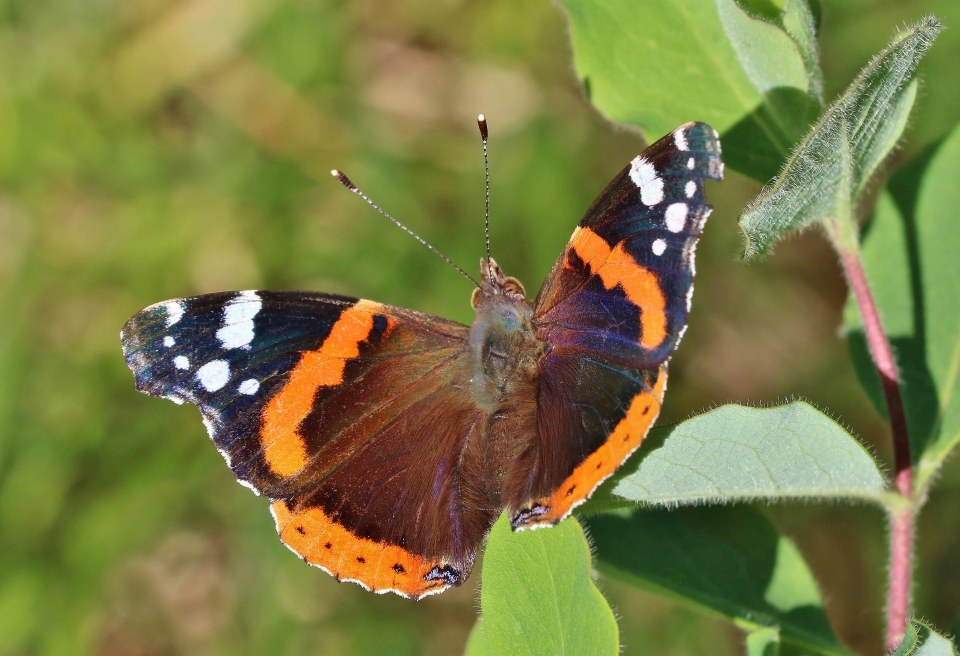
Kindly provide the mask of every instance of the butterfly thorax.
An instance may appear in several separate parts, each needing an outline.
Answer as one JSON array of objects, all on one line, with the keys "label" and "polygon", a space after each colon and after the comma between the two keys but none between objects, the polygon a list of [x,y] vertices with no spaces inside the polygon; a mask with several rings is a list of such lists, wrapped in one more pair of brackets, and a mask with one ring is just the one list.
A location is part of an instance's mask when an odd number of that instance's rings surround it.
[{"label": "butterfly thorax", "polygon": [[471,328],[469,344],[472,356],[472,379],[477,399],[493,411],[507,397],[514,395],[521,388],[534,383],[545,345],[535,337],[533,322],[534,313],[532,305],[525,299],[523,285],[514,278],[505,276],[494,260],[480,261],[484,284],[473,293],[472,302],[476,312],[476,318]]}]

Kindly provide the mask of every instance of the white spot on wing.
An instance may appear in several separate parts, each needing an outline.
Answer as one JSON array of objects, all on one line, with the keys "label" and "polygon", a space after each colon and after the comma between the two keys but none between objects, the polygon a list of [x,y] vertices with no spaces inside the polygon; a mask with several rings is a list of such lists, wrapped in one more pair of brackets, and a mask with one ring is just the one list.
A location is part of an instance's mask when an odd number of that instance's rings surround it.
[{"label": "white spot on wing", "polygon": [[254,336],[253,321],[245,321],[245,322],[225,326],[217,331],[217,337],[225,349],[240,348],[246,346],[252,341]]},{"label": "white spot on wing", "polygon": [[241,382],[238,388],[239,393],[247,395],[251,395],[255,394],[258,390],[260,385],[257,379],[247,379]]},{"label": "white spot on wing", "polygon": [[164,337],[163,342],[164,346],[168,348],[174,346],[176,342],[174,338],[173,337],[168,335]]},{"label": "white spot on wing", "polygon": [[694,157],[690,157],[687,162],[687,168],[691,170],[694,169],[695,165],[695,159]]},{"label": "white spot on wing", "polygon": [[653,242],[652,246],[652,250],[655,255],[660,256],[665,252],[667,245],[666,241],[662,238],[658,238]]},{"label": "white spot on wing", "polygon": [[225,349],[241,348],[250,344],[254,337],[254,318],[262,308],[261,298],[254,291],[243,291],[226,303],[223,313],[224,315],[222,327],[217,331],[217,337]]},{"label": "white spot on wing", "polygon": [[696,181],[691,180],[686,183],[685,188],[685,193],[687,198],[692,198],[696,192]]},{"label": "white spot on wing", "polygon": [[178,405],[182,405],[186,402],[184,399],[176,395],[170,394],[163,397],[173,402]]},{"label": "white spot on wing", "polygon": [[683,130],[681,129],[676,129],[673,134],[676,146],[680,151],[685,151],[690,150]]},{"label": "white spot on wing", "polygon": [[176,368],[181,370],[185,370],[189,369],[190,364],[187,356],[179,355],[173,358],[173,362]]},{"label": "white spot on wing", "polygon": [[665,223],[668,230],[675,233],[681,232],[684,228],[688,211],[688,206],[684,203],[674,203],[668,206],[665,213]]},{"label": "white spot on wing", "polygon": [[649,206],[655,205],[663,200],[664,194],[664,182],[659,176],[654,165],[641,156],[637,156],[631,163],[629,174],[630,178],[640,190],[643,204]]},{"label": "white spot on wing", "polygon": [[183,316],[185,309],[184,304],[179,301],[171,301],[163,305],[163,306],[167,314],[166,320],[166,324],[168,327],[173,325],[180,321]]},{"label": "white spot on wing", "polygon": [[224,360],[214,360],[204,365],[198,369],[195,375],[200,383],[207,391],[212,392],[217,391],[225,386],[229,380],[230,376],[230,371],[228,362]]}]

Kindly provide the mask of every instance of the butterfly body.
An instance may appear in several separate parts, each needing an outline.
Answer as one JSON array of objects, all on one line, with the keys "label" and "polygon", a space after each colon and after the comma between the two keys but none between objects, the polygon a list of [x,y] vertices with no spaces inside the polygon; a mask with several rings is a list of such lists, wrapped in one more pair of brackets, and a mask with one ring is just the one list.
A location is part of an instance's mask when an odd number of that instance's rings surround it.
[{"label": "butterfly body", "polygon": [[470,329],[469,344],[474,385],[473,390],[475,401],[493,412],[498,405],[536,382],[539,361],[547,345],[536,337],[534,323],[534,309],[525,298],[523,288],[517,280],[504,276],[494,260],[480,262],[484,281],[471,300],[477,315]]},{"label": "butterfly body", "polygon": [[692,282],[694,250],[710,208],[703,199],[703,180],[720,177],[722,169],[716,133],[704,124],[690,123],[657,142],[623,169],[587,212],[532,303],[518,280],[505,275],[493,260],[481,260],[481,283],[471,299],[477,316],[470,327],[427,314],[365,300],[308,292],[227,292],[174,300],[148,307],[129,320],[121,334],[126,359],[141,392],[197,405],[213,441],[240,482],[268,498],[282,542],[307,562],[376,592],[393,592],[416,599],[464,582],[483,538],[498,515],[506,510],[515,530],[551,526],[567,516],[636,449],[658,415],[666,384],[666,364],[685,328]]}]

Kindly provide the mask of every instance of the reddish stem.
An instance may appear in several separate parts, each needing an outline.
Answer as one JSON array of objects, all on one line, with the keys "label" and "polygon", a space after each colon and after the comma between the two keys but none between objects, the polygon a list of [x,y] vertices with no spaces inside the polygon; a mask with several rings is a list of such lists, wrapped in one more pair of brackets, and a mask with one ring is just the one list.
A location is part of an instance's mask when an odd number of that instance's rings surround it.
[{"label": "reddish stem", "polygon": [[909,610],[912,563],[912,548],[914,525],[914,511],[912,506],[892,513],[890,529],[890,563],[888,596],[886,614],[886,644],[889,651],[896,649],[904,635]]},{"label": "reddish stem", "polygon": [[844,269],[862,315],[869,349],[880,378],[890,419],[894,450],[895,488],[903,495],[909,497],[912,492],[912,471],[907,424],[896,365],[890,344],[885,333],[858,254],[844,249],[841,254]]},{"label": "reddish stem", "polygon": [[[913,483],[908,430],[897,370],[891,346],[884,330],[857,250],[838,245],[843,267],[861,313],[869,350],[880,377],[890,420],[894,453],[895,489],[908,501],[912,501]],[[890,563],[886,626],[886,640],[888,649],[895,649],[905,632],[910,603],[912,563],[912,545],[914,529],[914,508],[912,503],[891,513],[890,540]]]}]

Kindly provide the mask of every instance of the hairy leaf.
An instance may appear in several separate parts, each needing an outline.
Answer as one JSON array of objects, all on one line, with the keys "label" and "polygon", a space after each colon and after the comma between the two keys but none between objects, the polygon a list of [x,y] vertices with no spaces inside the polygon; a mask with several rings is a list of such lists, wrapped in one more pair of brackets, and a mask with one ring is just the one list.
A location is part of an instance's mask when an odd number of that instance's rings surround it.
[{"label": "hairy leaf", "polygon": [[958,656],[956,646],[947,638],[939,634],[926,622],[916,619],[910,619],[904,637],[898,647],[890,656]]},{"label": "hairy leaf", "polygon": [[930,17],[897,36],[891,44],[872,60],[842,95],[832,104],[791,155],[779,176],[746,209],[739,221],[744,237],[744,255],[749,258],[761,254],[788,233],[827,219],[841,221],[843,230],[853,230],[854,214],[851,210],[860,191],[900,138],[916,95],[915,73],[919,62],[943,27],[935,18]]},{"label": "hairy leaf", "polygon": [[643,452],[640,457],[629,461],[614,479],[600,489],[585,510],[599,511],[617,503],[615,497],[634,503],[664,506],[730,502],[737,500],[803,498],[856,498],[876,500],[884,493],[884,479],[872,457],[861,444],[836,422],[803,401],[764,409],[727,404],[652,436],[653,443],[662,440],[662,445]]}]

